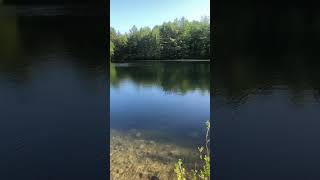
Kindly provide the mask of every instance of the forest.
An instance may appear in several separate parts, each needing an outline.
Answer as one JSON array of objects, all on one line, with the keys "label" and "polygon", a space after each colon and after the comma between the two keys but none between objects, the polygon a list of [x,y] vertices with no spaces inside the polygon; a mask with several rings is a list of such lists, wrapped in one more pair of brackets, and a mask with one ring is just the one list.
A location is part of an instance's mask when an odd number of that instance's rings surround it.
[{"label": "forest", "polygon": [[140,60],[164,60],[187,59],[197,59],[206,60],[210,59],[210,19],[208,16],[204,16],[198,21],[190,21],[183,17],[179,19],[176,18],[174,21],[165,22],[161,25],[157,25],[152,28],[148,27],[143,27],[139,29],[135,26],[130,29],[128,33],[123,33],[117,32],[115,28],[111,27],[110,30],[110,58],[112,62]]}]

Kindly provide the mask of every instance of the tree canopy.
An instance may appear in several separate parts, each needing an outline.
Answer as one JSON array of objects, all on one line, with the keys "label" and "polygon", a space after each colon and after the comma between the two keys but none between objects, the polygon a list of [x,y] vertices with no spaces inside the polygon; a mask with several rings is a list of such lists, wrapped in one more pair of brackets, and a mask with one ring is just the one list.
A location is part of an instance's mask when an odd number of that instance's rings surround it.
[{"label": "tree canopy", "polygon": [[188,21],[185,17],[170,22],[166,22],[161,25],[154,26],[152,29],[148,27],[143,27],[139,29],[135,26],[130,29],[128,33],[122,34],[112,27],[110,29],[110,56],[113,61],[151,60],[159,60],[182,59],[210,59],[210,22],[209,17],[202,17],[200,21]]}]

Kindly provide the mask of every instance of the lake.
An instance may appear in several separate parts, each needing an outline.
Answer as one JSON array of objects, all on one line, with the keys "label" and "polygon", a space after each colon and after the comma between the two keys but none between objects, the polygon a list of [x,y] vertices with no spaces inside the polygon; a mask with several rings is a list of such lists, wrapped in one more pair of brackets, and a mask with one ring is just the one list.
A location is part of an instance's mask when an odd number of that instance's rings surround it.
[{"label": "lake", "polygon": [[274,1],[269,1],[262,3],[257,1],[237,2],[222,1],[216,14],[215,33],[214,67],[212,71],[213,82],[211,98],[213,105],[212,109],[214,126],[213,136],[214,144],[214,179],[221,180],[239,179],[252,180],[283,180],[320,179],[320,172],[318,168],[320,164],[319,145],[318,140],[320,136],[320,84],[319,41],[320,37],[319,30],[319,13],[313,4],[289,3]]},{"label": "lake", "polygon": [[105,31],[103,27],[103,17],[97,8],[88,6],[79,7],[55,6],[0,6],[0,130],[0,139],[1,143],[0,154],[0,179],[18,180],[23,179],[103,179],[107,179],[108,141],[109,134],[108,123],[108,82],[107,69],[108,65],[104,53]]},{"label": "lake", "polygon": [[320,163],[320,146],[318,142],[320,135],[320,76],[319,72],[320,64],[308,52],[296,51],[290,51],[284,55],[273,54],[266,50],[270,58],[265,59],[266,55],[262,54],[252,56],[243,54],[234,56],[234,61],[228,60],[214,64],[213,79],[214,83],[212,97],[213,103],[214,125],[214,177],[219,180],[240,179],[252,180],[283,179],[320,179],[320,173],[318,169]]},{"label": "lake", "polygon": [[205,139],[206,121],[210,119],[210,62],[194,62],[190,61],[180,62],[156,62],[144,61],[146,62],[128,63],[112,63],[110,66],[110,117],[111,139],[111,176],[115,179],[141,178],[146,179],[151,179],[156,177],[160,179],[172,179],[175,175],[173,174],[174,164],[180,158],[194,166],[195,158],[199,159],[197,147],[204,145]]}]

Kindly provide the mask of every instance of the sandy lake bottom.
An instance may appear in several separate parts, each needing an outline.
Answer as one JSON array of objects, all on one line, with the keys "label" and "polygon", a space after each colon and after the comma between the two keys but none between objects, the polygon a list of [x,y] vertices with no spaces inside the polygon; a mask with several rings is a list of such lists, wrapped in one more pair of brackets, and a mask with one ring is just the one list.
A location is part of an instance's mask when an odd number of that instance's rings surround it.
[{"label": "sandy lake bottom", "polygon": [[133,180],[137,179],[152,180],[172,180],[176,178],[174,170],[175,164],[179,158],[182,159],[185,164],[188,168],[194,168],[195,164],[194,163],[199,159],[196,148],[190,148],[179,146],[171,142],[162,142],[151,138],[145,133],[134,130],[125,133],[115,130],[111,130],[110,141],[111,144],[110,149],[110,174],[112,180]]}]

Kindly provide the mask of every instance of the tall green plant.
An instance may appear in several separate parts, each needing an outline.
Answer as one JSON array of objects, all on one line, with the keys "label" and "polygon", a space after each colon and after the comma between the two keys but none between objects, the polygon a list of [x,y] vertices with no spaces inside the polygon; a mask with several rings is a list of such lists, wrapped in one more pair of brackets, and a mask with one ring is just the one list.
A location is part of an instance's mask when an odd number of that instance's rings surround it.
[{"label": "tall green plant", "polygon": [[199,155],[200,153],[200,158],[202,166],[200,169],[191,169],[191,172],[188,173],[184,167],[181,159],[179,159],[177,163],[175,165],[175,170],[174,170],[176,174],[177,180],[186,180],[188,176],[192,180],[210,180],[210,150],[209,146],[210,140],[210,121],[207,121],[206,124],[207,129],[206,131],[205,150],[205,152],[203,145],[202,147],[198,147]]}]

